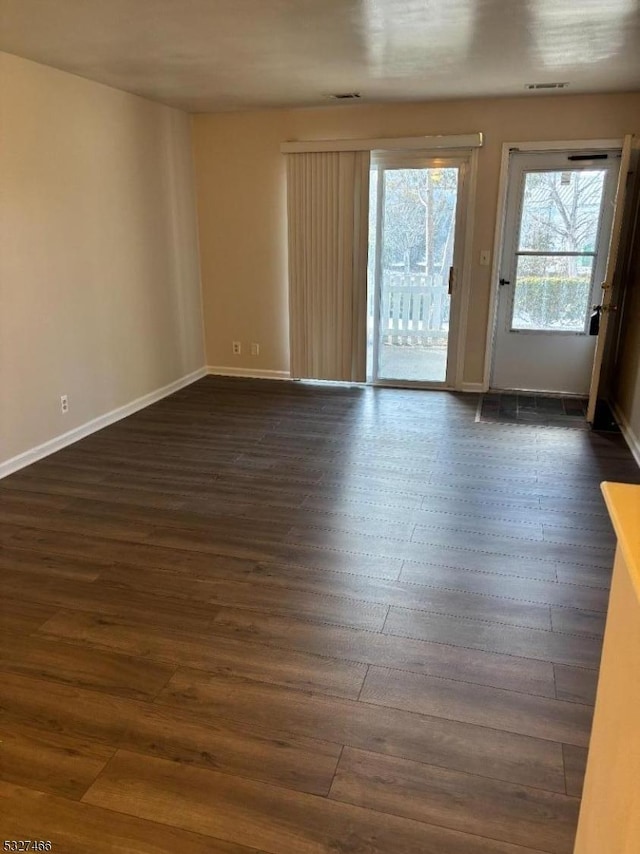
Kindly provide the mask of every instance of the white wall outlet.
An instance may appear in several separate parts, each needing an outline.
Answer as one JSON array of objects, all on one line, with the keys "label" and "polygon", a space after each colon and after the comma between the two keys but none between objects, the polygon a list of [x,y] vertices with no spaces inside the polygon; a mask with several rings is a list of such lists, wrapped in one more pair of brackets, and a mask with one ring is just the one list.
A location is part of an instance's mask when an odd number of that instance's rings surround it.
[{"label": "white wall outlet", "polygon": [[232,350],[234,355],[240,355],[241,353],[241,342],[237,341],[233,341],[232,344]]},{"label": "white wall outlet", "polygon": [[480,265],[485,266],[489,266],[491,258],[491,251],[486,249],[485,250],[481,250],[480,255]]},{"label": "white wall outlet", "polygon": [[259,343],[253,342],[251,345],[251,355],[254,356],[258,356],[260,351],[260,347]]},{"label": "white wall outlet", "polygon": [[65,394],[60,397],[60,402],[61,412],[64,414],[68,413],[69,407],[68,395]]}]

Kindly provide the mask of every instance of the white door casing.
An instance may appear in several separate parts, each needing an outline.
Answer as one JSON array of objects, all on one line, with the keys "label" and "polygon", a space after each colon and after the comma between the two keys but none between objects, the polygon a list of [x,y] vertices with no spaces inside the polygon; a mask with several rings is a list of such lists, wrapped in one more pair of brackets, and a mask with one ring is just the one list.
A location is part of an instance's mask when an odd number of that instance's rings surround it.
[{"label": "white door casing", "polygon": [[[632,150],[636,141],[632,135],[626,135],[624,141],[621,157],[614,207],[614,216],[610,239],[605,273],[601,286],[601,300],[600,327],[594,354],[587,412],[587,421],[593,424],[600,390],[603,368],[603,360],[607,343],[607,336],[611,329],[611,311],[617,311],[619,307],[613,303],[618,300],[620,282],[614,281],[618,268],[618,263],[625,210],[627,184],[631,162]],[[618,288],[613,287],[617,284]]]}]

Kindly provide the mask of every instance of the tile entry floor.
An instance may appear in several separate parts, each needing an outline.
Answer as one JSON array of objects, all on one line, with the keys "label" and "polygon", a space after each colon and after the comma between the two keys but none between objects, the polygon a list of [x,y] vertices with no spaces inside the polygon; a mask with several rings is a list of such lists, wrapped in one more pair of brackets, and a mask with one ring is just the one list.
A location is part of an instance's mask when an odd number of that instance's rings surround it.
[{"label": "tile entry floor", "polygon": [[532,426],[575,428],[588,430],[589,426],[585,420],[588,400],[584,398],[568,396],[553,396],[529,393],[491,392],[480,396],[476,420],[483,423],[520,424]]}]

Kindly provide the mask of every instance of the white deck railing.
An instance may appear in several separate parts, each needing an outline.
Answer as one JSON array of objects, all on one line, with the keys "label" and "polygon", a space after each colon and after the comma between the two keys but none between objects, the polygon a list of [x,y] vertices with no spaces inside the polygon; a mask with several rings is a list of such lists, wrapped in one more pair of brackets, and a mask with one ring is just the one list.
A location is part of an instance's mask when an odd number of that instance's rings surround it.
[{"label": "white deck railing", "polygon": [[383,271],[383,278],[380,321],[381,343],[420,346],[429,346],[440,342],[445,343],[448,335],[449,317],[449,309],[448,282],[446,276],[439,274],[429,276],[425,274],[390,271]]}]

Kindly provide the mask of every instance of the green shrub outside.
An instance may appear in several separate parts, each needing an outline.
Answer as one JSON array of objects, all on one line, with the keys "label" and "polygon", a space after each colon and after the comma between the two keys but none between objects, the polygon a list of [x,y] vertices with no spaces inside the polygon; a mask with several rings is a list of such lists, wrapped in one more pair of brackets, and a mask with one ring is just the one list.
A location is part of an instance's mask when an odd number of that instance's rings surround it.
[{"label": "green shrub outside", "polygon": [[591,277],[535,276],[518,277],[515,294],[513,315],[515,328],[567,328],[579,331],[583,329],[591,288]]}]

